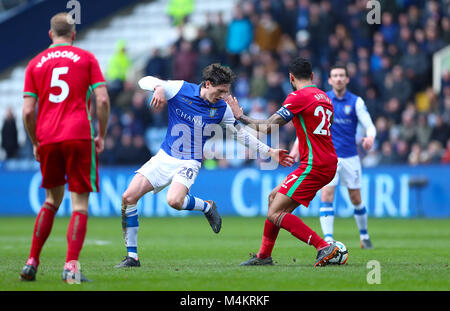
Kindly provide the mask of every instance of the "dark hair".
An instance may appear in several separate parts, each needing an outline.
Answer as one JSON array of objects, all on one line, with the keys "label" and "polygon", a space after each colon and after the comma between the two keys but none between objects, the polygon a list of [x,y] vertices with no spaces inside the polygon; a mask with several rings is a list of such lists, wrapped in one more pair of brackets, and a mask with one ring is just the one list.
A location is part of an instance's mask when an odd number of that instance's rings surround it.
[{"label": "dark hair", "polygon": [[311,78],[312,72],[312,67],[311,63],[307,59],[300,57],[295,57],[291,62],[289,66],[289,72],[296,78],[300,80],[309,79]]},{"label": "dark hair", "polygon": [[329,70],[329,76],[331,76],[331,71],[335,69],[344,69],[345,71],[346,76],[348,77],[348,71],[346,66],[342,64],[336,64],[332,66],[331,66]]},{"label": "dark hair", "polygon": [[222,85],[227,84],[231,84],[235,81],[235,76],[231,69],[228,67],[223,66],[218,63],[213,64],[209,65],[203,69],[202,74],[202,85],[204,86],[206,81],[210,81],[210,83],[214,86]]},{"label": "dark hair", "polygon": [[72,34],[75,29],[75,22],[72,18],[68,13],[63,12],[55,15],[51,18],[50,23],[51,29],[53,33],[56,37],[71,37]]}]

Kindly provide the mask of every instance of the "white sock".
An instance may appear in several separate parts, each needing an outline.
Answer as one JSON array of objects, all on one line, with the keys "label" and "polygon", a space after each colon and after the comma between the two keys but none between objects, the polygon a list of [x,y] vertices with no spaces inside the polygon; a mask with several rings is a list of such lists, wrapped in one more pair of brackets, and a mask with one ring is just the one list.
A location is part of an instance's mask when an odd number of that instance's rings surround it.
[{"label": "white sock", "polygon": [[369,235],[367,230],[368,224],[368,216],[367,211],[363,202],[362,202],[358,205],[354,205],[354,216],[358,229],[360,233],[360,239],[362,240],[369,239]]},{"label": "white sock", "polygon": [[184,200],[183,207],[184,210],[188,210],[203,211],[204,213],[208,212],[211,206],[209,203],[188,193],[185,198]]},{"label": "white sock", "polygon": [[320,220],[322,231],[324,235],[324,241],[329,242],[333,241],[333,237],[334,217],[334,210],[333,203],[331,202],[322,202],[321,200],[320,205]]},{"label": "white sock", "polygon": [[127,256],[131,257],[137,260],[138,259],[137,248],[137,238],[139,226],[137,209],[136,205],[129,205],[124,207],[125,209],[125,220],[123,224],[124,237],[127,250]]}]

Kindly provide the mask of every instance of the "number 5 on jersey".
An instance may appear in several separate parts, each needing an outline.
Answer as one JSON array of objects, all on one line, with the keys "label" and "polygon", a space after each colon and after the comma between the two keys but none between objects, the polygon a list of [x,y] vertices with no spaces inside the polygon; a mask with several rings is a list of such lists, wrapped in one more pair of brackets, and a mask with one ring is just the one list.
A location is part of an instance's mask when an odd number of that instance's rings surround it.
[{"label": "number 5 on jersey", "polygon": [[[332,111],[328,109],[324,109],[323,106],[317,106],[314,112],[314,116],[316,116],[320,117],[320,113],[322,118],[320,123],[314,131],[313,133],[315,134],[322,135],[326,135],[330,136],[331,134],[330,130],[331,122],[331,118],[333,113]],[[324,130],[324,127],[327,120],[328,124],[326,128]]]},{"label": "number 5 on jersey", "polygon": [[49,101],[55,103],[59,103],[65,100],[69,94],[69,86],[65,81],[60,79],[60,75],[63,75],[68,73],[69,68],[67,67],[57,67],[53,69],[52,74],[51,83],[50,87],[57,87],[61,88],[61,92],[59,95],[55,95],[51,93],[50,93],[49,97]]}]

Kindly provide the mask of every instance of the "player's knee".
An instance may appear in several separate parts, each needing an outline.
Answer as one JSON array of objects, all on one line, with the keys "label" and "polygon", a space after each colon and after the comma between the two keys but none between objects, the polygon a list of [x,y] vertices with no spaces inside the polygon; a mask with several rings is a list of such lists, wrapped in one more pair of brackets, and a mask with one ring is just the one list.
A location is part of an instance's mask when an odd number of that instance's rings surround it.
[{"label": "player's knee", "polygon": [[355,191],[356,192],[352,192],[348,195],[350,196],[350,201],[351,201],[353,205],[357,205],[361,204],[361,197],[360,193],[359,193]]},{"label": "player's knee", "polygon": [[179,198],[176,196],[172,196],[168,195],[167,199],[168,205],[175,209],[180,210],[182,210],[184,201],[184,198]]},{"label": "player's knee", "polygon": [[321,197],[321,201],[326,202],[333,202],[334,200],[334,191],[322,189]]},{"label": "player's knee", "polygon": [[125,206],[137,204],[138,198],[130,192],[126,191],[125,191],[122,196],[122,206]]},{"label": "player's knee", "polygon": [[280,214],[280,212],[274,211],[270,209],[268,210],[267,219],[274,224],[276,224],[277,219]]}]

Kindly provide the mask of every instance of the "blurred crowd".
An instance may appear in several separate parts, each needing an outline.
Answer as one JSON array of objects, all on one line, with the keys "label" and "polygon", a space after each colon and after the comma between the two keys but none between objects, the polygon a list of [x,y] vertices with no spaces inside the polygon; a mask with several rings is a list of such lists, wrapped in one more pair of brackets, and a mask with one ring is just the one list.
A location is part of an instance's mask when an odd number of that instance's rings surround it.
[{"label": "blurred crowd", "polygon": [[[170,47],[152,50],[142,74],[156,76],[162,79],[179,80],[200,83],[202,69],[211,63],[218,62],[230,66],[237,76],[232,91],[247,114],[255,118],[266,118],[278,110],[284,99],[292,90],[288,78],[288,64],[293,57],[299,55],[312,60],[315,82],[318,87],[326,91],[332,89],[327,81],[329,67],[337,63],[347,64],[350,79],[349,90],[363,98],[377,130],[376,143],[368,153],[359,147],[363,165],[407,164],[450,163],[450,72],[442,74],[441,92],[435,93],[432,88],[432,55],[450,44],[450,0],[381,0],[380,24],[368,24],[367,19],[367,0],[241,0],[235,5],[232,20],[226,24],[221,14],[208,14],[205,27],[194,26],[189,20],[189,10],[174,19],[174,26],[180,30],[180,39]],[[142,164],[157,151],[164,137],[167,124],[167,109],[155,114],[147,105],[152,94],[138,89],[135,81],[127,75],[132,65],[126,54],[126,43],[119,42],[106,74],[112,107],[108,136],[100,162],[104,165]],[[280,130],[280,147],[289,149],[296,138],[294,126],[290,122]],[[206,168],[252,165],[252,161],[209,160],[205,164]]]}]

